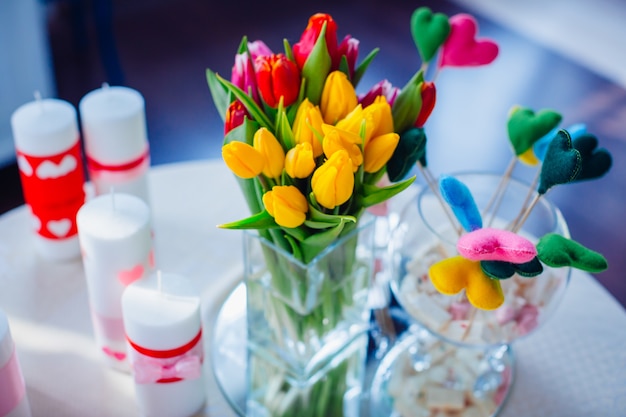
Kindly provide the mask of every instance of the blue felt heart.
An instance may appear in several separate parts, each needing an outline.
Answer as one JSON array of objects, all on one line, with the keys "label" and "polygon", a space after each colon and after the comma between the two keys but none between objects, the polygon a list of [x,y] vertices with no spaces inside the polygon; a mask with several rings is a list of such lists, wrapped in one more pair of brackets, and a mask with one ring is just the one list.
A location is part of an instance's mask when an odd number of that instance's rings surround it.
[{"label": "blue felt heart", "polygon": [[482,228],[482,218],[469,188],[462,182],[456,178],[451,176],[441,176],[439,183],[440,192],[442,196],[452,209],[454,214],[461,224],[464,230],[471,231]]}]

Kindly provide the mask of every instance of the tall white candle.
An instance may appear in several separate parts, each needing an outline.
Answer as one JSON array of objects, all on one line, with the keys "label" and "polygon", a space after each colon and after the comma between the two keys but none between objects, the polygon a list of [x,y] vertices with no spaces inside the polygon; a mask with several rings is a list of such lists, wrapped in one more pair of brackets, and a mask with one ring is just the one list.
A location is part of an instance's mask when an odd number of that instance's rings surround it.
[{"label": "tall white candle", "polygon": [[71,104],[63,100],[39,98],[19,107],[12,115],[11,122],[20,174],[25,200],[31,211],[36,239],[36,247],[42,256],[51,260],[62,260],[76,258],[80,255],[75,220],[76,213],[86,199],[83,187],[85,181],[81,154],[76,110]]},{"label": "tall white candle", "polygon": [[31,412],[26,393],[25,383],[16,354],[14,343],[11,336],[8,320],[4,312],[0,309],[0,417],[31,417]]},{"label": "tall white candle", "polygon": [[197,292],[185,277],[172,274],[154,274],[146,278],[135,282],[127,287],[122,297],[124,324],[129,345],[128,349],[135,383],[136,399],[142,415],[157,417],[188,417],[199,411],[206,399],[204,380],[202,369],[203,355],[201,305]]},{"label": "tall white candle", "polygon": [[149,194],[146,174],[150,163],[145,112],[145,102],[143,97],[138,91],[125,87],[105,85],[103,87],[90,92],[80,100],[79,109],[90,178],[95,187],[96,195],[107,193],[112,186],[120,192],[131,194],[141,198],[149,205]]},{"label": "tall white candle", "polygon": [[144,201],[133,195],[113,192],[93,198],[79,210],[77,217],[78,228],[94,329],[97,343],[108,364],[117,369],[128,371],[128,362],[126,356],[126,345],[122,319],[121,298],[124,288],[131,283],[148,275],[153,267],[150,209]]}]

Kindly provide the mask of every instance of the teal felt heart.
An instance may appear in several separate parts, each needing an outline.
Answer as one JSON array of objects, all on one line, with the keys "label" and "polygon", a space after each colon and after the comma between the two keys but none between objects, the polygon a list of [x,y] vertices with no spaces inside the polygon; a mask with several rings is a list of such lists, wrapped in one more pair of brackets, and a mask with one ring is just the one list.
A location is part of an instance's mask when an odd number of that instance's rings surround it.
[{"label": "teal felt heart", "polygon": [[423,128],[411,128],[401,134],[399,142],[391,158],[387,163],[387,171],[390,182],[396,182],[402,180],[410,171],[418,160],[425,162],[426,140],[426,136]]},{"label": "teal felt heart", "polygon": [[434,13],[427,7],[420,7],[414,11],[411,17],[411,32],[415,43],[417,47],[423,62],[429,62],[434,56],[439,48],[446,40],[450,32],[450,24],[447,16],[442,13]]},{"label": "teal felt heart", "polygon": [[510,115],[507,124],[507,128],[509,139],[517,156],[521,155],[533,146],[533,144],[559,125],[562,118],[560,114],[547,108],[536,113],[532,109],[520,107],[513,109]]},{"label": "teal felt heart", "polygon": [[601,272],[608,268],[608,264],[606,258],[599,253],[587,248],[581,244],[573,240],[557,234],[552,233],[543,236],[537,244],[538,258],[545,264],[552,267],[571,267],[594,273]]},{"label": "teal felt heart", "polygon": [[598,178],[607,173],[611,167],[612,163],[612,157],[608,150],[601,148],[597,148],[598,144],[598,140],[594,135],[586,134],[578,138],[577,138],[572,141],[573,147],[580,152],[582,159],[582,166],[580,171],[575,180],[578,181],[588,180]]},{"label": "teal felt heart", "polygon": [[582,166],[582,157],[579,151],[573,148],[571,138],[568,132],[560,129],[556,136],[549,145],[544,158],[540,175],[540,183],[538,189],[539,194],[544,194],[553,186],[559,184],[565,184],[573,181],[577,178]]},{"label": "teal felt heart", "polygon": [[518,264],[502,261],[481,261],[481,267],[485,274],[494,279],[506,279],[511,277],[516,273],[523,277],[535,277],[543,272],[543,267],[537,256],[529,262]]}]

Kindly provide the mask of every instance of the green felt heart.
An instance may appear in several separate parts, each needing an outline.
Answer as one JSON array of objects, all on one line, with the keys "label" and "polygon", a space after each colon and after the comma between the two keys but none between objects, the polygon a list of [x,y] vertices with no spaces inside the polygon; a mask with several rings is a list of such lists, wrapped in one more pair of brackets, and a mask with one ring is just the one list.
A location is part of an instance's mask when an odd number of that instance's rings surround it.
[{"label": "green felt heart", "polygon": [[560,114],[548,109],[542,110],[536,113],[532,109],[520,107],[516,107],[510,114],[507,124],[507,128],[509,139],[517,156],[521,155],[533,146],[533,144],[559,125],[562,118]]},{"label": "green felt heart", "polygon": [[446,40],[450,32],[450,24],[447,16],[442,13],[437,13],[433,14],[431,10],[427,7],[420,7],[414,11],[411,17],[411,32],[415,43],[417,47],[423,62],[429,62],[434,56],[439,48]]},{"label": "green felt heart", "polygon": [[588,180],[598,178],[608,172],[612,164],[612,157],[608,150],[601,148],[597,148],[598,144],[598,140],[594,135],[586,134],[579,137],[572,142],[574,148],[580,152],[582,159],[582,167],[576,179],[578,181]]},{"label": "green felt heart", "polygon": [[544,194],[553,186],[559,184],[565,184],[575,180],[580,172],[582,165],[582,157],[579,151],[573,148],[571,138],[568,132],[561,129],[550,143],[546,152],[542,166],[540,177],[540,183],[538,189],[539,194]]},{"label": "green felt heart", "polygon": [[543,272],[543,267],[537,256],[529,262],[518,264],[502,261],[481,261],[481,267],[487,276],[494,279],[506,279],[511,277],[516,273],[523,277],[535,277]]},{"label": "green felt heart", "polygon": [[608,264],[606,258],[599,253],[587,248],[581,244],[575,241],[558,234],[547,234],[541,238],[537,245],[538,256],[541,261],[547,265],[553,267],[571,267],[594,273],[601,272],[608,268]]},{"label": "green felt heart", "polygon": [[390,182],[396,182],[405,178],[418,160],[425,166],[426,136],[423,128],[411,128],[401,134],[399,142],[391,158],[387,163],[387,171]]}]

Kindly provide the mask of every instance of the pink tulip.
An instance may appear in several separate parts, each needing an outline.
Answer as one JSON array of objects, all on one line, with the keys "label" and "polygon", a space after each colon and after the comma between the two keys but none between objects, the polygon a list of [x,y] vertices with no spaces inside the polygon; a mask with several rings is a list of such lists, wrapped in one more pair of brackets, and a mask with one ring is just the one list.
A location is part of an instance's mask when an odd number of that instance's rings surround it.
[{"label": "pink tulip", "polygon": [[383,95],[386,99],[389,105],[392,106],[396,98],[399,93],[399,89],[393,86],[388,80],[384,79],[376,84],[365,94],[359,97],[359,103],[364,107],[366,107],[373,103],[376,97]]}]

